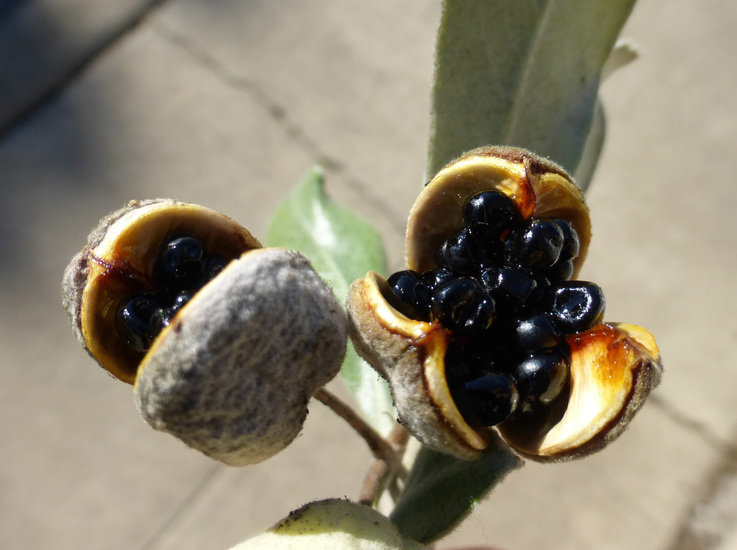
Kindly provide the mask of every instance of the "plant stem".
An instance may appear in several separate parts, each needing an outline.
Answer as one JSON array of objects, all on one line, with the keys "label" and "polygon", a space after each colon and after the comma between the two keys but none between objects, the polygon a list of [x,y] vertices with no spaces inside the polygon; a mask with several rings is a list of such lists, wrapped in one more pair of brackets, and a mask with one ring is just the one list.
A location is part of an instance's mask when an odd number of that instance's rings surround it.
[{"label": "plant stem", "polygon": [[382,461],[392,463],[396,460],[396,453],[392,445],[377,432],[360,416],[349,406],[332,393],[322,387],[312,396],[316,399],[334,411],[350,425],[366,442],[377,461]]},{"label": "plant stem", "polygon": [[387,438],[383,437],[349,406],[328,390],[322,388],[315,393],[313,397],[331,409],[347,422],[365,441],[375,458],[365,477],[358,502],[374,506],[389,483],[393,494],[398,492],[396,485],[396,479],[401,467],[401,461],[409,436],[408,432],[398,424]]},{"label": "plant stem", "polygon": [[408,433],[401,425],[397,425],[387,439],[393,450],[393,459],[389,461],[377,458],[370,467],[365,477],[359,500],[363,504],[375,506],[384,490],[389,486],[394,500],[396,501],[399,494],[399,489],[396,483],[401,464],[401,460],[409,437]]}]

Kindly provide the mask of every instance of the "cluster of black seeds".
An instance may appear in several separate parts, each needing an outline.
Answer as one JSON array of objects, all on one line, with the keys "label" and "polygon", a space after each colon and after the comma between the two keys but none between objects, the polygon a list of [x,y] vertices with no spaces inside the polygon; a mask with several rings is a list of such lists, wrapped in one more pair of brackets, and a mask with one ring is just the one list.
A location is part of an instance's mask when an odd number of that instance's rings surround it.
[{"label": "cluster of black seeds", "polygon": [[221,256],[206,253],[201,242],[191,235],[169,235],[160,246],[154,266],[153,281],[156,292],[141,292],[121,302],[116,315],[116,326],[119,335],[124,342],[135,351],[144,352],[149,349],[153,341],[163,328],[169,325],[174,315],[189,301],[196,291],[216,276],[229,262]]},{"label": "cluster of black seeds", "polygon": [[570,280],[580,245],[577,232],[563,219],[542,219],[522,220],[513,201],[500,192],[486,191],[472,196],[464,205],[464,228],[442,244],[435,254],[436,268],[423,273],[407,270],[392,274],[387,281],[398,298],[397,308],[410,318],[440,323],[452,333],[445,359],[446,377],[455,402],[467,421],[492,426],[511,418],[525,420],[546,417],[563,400],[567,401],[569,385],[569,352],[564,340],[565,336],[584,331],[599,323],[604,314],[604,296],[599,286],[589,282]]}]

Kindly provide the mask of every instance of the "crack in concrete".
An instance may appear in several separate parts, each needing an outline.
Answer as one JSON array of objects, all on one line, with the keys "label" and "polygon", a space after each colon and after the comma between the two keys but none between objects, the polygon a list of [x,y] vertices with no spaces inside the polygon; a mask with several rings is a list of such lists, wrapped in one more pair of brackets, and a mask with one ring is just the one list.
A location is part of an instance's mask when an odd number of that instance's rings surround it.
[{"label": "crack in concrete", "polygon": [[649,397],[653,405],[658,407],[665,415],[678,425],[702,440],[708,446],[724,456],[725,461],[733,461],[737,463],[737,443],[732,443],[725,441],[710,430],[708,425],[694,418],[688,416],[674,407],[667,401],[658,394],[653,394]]},{"label": "crack in concrete", "polygon": [[178,520],[182,518],[184,514],[191,506],[204,492],[211,484],[216,475],[222,471],[221,464],[212,464],[201,479],[172,511],[169,515],[155,530],[146,541],[138,550],[154,550],[159,544],[163,537],[169,533]]},{"label": "crack in concrete", "polygon": [[287,109],[275,100],[253,79],[236,73],[187,36],[177,31],[159,20],[152,25],[153,30],[163,39],[187,54],[191,59],[226,85],[245,94],[268,113],[285,134],[326,170],[340,176],[344,182],[373,208],[378,212],[388,212],[383,216],[393,229],[401,234],[405,232],[404,216],[398,212],[380,196],[372,192],[369,185],[351,172],[346,164],[326,153],[310,135],[296,122],[291,118]]}]

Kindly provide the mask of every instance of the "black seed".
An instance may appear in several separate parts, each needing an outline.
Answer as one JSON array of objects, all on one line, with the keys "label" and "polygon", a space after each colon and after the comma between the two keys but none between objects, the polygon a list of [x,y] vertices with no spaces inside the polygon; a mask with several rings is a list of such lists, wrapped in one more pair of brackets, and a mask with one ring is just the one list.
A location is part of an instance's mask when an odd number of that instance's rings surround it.
[{"label": "black seed", "polygon": [[485,288],[492,296],[498,309],[503,310],[507,314],[513,313],[526,303],[537,287],[537,283],[531,273],[525,270],[514,268],[493,268],[483,269],[480,278]]},{"label": "black seed", "polygon": [[167,241],[162,246],[157,262],[158,271],[164,291],[172,294],[185,290],[190,290],[196,288],[202,284],[203,272],[203,247],[200,241],[190,236],[180,236]]},{"label": "black seed", "polygon": [[583,281],[573,281],[559,284],[552,288],[549,294],[550,303],[548,313],[554,325],[564,334],[573,334],[587,330],[600,322],[603,318],[605,307],[605,301],[602,289],[596,284]]},{"label": "black seed", "polygon": [[518,402],[518,393],[514,382],[511,377],[496,373],[487,373],[464,384],[463,390],[456,391],[453,397],[462,415],[468,420],[475,420],[486,426],[493,426],[505,420],[514,412]]},{"label": "black seed", "polygon": [[459,276],[455,274],[447,268],[443,267],[441,267],[424,272],[421,277],[423,282],[427,287],[431,291],[445,284],[458,277]]},{"label": "black seed", "polygon": [[470,197],[466,202],[464,206],[464,219],[467,225],[471,225],[477,223],[482,223],[487,224],[494,233],[499,235],[511,226],[517,216],[517,209],[514,201],[505,195],[495,191],[484,191]]},{"label": "black seed", "polygon": [[502,254],[502,244],[498,236],[491,231],[489,227],[482,224],[474,224],[473,226],[467,227],[443,243],[436,255],[436,263],[441,267],[446,267],[455,273],[466,275],[476,274],[479,268],[497,263],[500,259]]},{"label": "black seed", "polygon": [[494,301],[478,282],[468,277],[460,277],[436,289],[432,297],[432,314],[444,327],[462,334],[481,333],[487,330],[491,326],[494,315]]},{"label": "black seed", "polygon": [[211,255],[204,261],[204,269],[203,284],[208,282],[220,273],[227,265],[229,261],[218,255]]},{"label": "black seed", "polygon": [[462,339],[455,338],[450,341],[444,357],[446,375],[449,385],[456,387],[487,372],[502,372],[511,373],[516,364],[506,349],[495,345],[487,338],[480,339],[476,338]]},{"label": "black seed", "polygon": [[444,360],[446,380],[451,388],[460,388],[468,381],[479,376],[485,367],[480,358],[468,347],[456,341],[451,341],[446,350]]},{"label": "black seed", "polygon": [[185,292],[187,291],[181,293],[176,296],[172,305],[170,309],[174,314],[180,309],[194,296],[194,292]]},{"label": "black seed", "polygon": [[550,267],[558,260],[563,246],[564,237],[562,231],[555,222],[547,220],[535,220],[526,225],[512,230],[504,243],[504,257],[506,266],[513,267],[524,267],[534,271],[542,270]]},{"label": "black seed", "polygon": [[552,285],[551,281],[545,275],[537,275],[535,278],[536,286],[528,300],[528,304],[541,304],[547,306],[547,302],[546,301]]},{"label": "black seed", "polygon": [[400,312],[413,319],[420,320],[429,320],[430,302],[430,292],[418,272],[410,270],[405,270],[394,273],[388,278],[387,282],[392,289],[394,293],[399,299],[400,304],[395,304]]},{"label": "black seed", "polygon": [[561,219],[556,219],[555,222],[561,230],[564,238],[564,242],[561,251],[559,260],[562,261],[572,260],[579,256],[580,248],[580,240],[577,233],[570,223]]},{"label": "black seed", "polygon": [[516,380],[520,398],[521,412],[531,412],[536,408],[542,405],[549,405],[561,394],[568,384],[569,368],[567,356],[560,351],[554,350],[533,355],[523,360],[518,366],[514,376]]},{"label": "black seed", "polygon": [[514,324],[513,337],[517,347],[529,352],[533,352],[554,347],[560,342],[561,336],[557,329],[546,315],[542,314],[538,314],[528,318],[519,320]]},{"label": "black seed", "polygon": [[156,338],[163,329],[169,325],[174,314],[171,310],[171,308],[159,308],[153,315],[150,320],[148,330],[152,340]]},{"label": "black seed", "polygon": [[552,266],[543,271],[543,273],[549,280],[557,282],[569,280],[572,276],[574,271],[574,265],[572,260],[563,261],[559,260]]},{"label": "black seed", "polygon": [[148,294],[140,294],[121,304],[116,315],[116,327],[119,336],[128,346],[137,351],[143,352],[149,348],[153,339],[149,331],[150,320],[155,313],[160,310],[161,305],[156,298]]}]

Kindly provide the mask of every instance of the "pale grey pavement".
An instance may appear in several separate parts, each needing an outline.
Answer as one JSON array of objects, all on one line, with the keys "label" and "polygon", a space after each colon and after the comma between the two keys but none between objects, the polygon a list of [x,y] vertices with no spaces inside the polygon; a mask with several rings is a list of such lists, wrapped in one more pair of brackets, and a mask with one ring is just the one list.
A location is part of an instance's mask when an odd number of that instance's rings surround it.
[{"label": "pale grey pavement", "polygon": [[[271,212],[297,180],[316,162],[327,166],[327,191],[381,228],[393,270],[401,266],[404,222],[424,173],[434,35],[439,15],[439,2],[393,1],[142,0],[19,0],[0,4],[0,313],[0,549],[222,550],[271,524],[311,498],[356,496],[370,458],[362,442],[338,419],[315,403],[301,438],[272,461],[242,470],[220,466],[144,424],[134,408],[130,388],[111,379],[78,349],[60,305],[59,283],[63,269],[98,218],[132,198],[171,196],[222,210],[263,237]],[[441,548],[485,543],[507,550],[664,550],[737,547],[737,336],[735,276],[737,269],[737,188],[734,181],[737,137],[737,3],[725,0],[641,0],[624,32],[641,46],[642,58],[609,78],[602,90],[608,117],[609,137],[589,197],[595,235],[583,277],[599,282],[606,292],[609,319],[645,325],[658,337],[666,367],[664,382],[624,436],[607,450],[581,462],[549,466],[528,465],[510,477]]]}]

